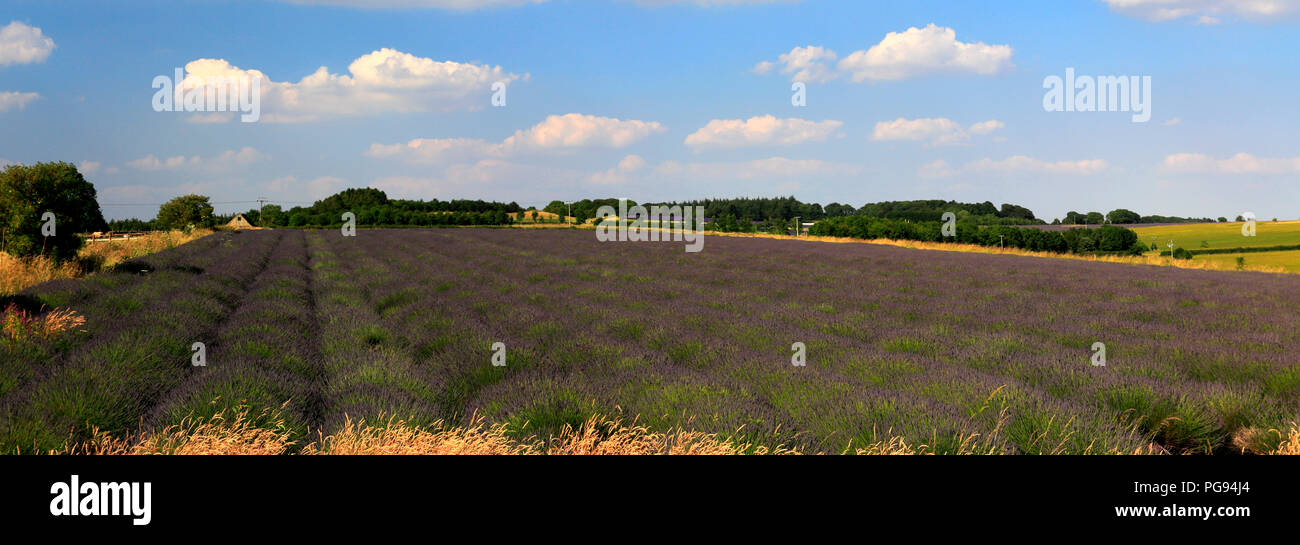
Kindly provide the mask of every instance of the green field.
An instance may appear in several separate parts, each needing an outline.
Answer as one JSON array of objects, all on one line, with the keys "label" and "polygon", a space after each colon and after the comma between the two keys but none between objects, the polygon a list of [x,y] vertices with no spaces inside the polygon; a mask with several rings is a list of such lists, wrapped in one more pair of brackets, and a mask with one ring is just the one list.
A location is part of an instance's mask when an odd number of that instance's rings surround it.
[{"label": "green field", "polygon": [[[1255,237],[1242,236],[1242,222],[1178,225],[1134,228],[1142,242],[1149,244],[1155,239],[1159,251],[1169,251],[1165,245],[1172,239],[1176,246],[1193,251],[1208,249],[1259,247],[1290,245],[1300,245],[1300,221],[1257,221]],[[1237,257],[1244,257],[1246,266],[1270,266],[1283,268],[1287,271],[1300,273],[1300,250],[1196,255],[1194,260],[1215,261],[1235,265]]]},{"label": "green field", "polygon": [[1167,251],[1165,245],[1170,239],[1174,240],[1175,245],[1190,250],[1206,249],[1200,243],[1205,242],[1208,248],[1228,248],[1300,244],[1300,221],[1257,221],[1255,237],[1242,236],[1242,222],[1177,225],[1133,228],[1143,243],[1150,244],[1154,235],[1161,250]]}]

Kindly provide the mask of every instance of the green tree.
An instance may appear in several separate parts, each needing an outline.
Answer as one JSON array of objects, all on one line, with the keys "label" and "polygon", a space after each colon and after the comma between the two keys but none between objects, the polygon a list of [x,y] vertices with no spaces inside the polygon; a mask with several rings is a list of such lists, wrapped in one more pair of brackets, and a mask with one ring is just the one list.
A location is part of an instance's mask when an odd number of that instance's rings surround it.
[{"label": "green tree", "polygon": [[568,212],[568,206],[565,202],[558,200],[552,200],[547,206],[543,208],[543,211],[555,214],[561,216],[566,216]]},{"label": "green tree", "polygon": [[213,219],[213,208],[208,197],[197,195],[185,195],[171,200],[161,206],[155,222],[159,229],[180,229],[188,226],[203,227],[211,227]]},{"label": "green tree", "polygon": [[[30,165],[10,165],[0,173],[0,250],[15,256],[50,255],[60,260],[75,257],[83,242],[78,233],[107,230],[107,226],[97,202],[97,194],[94,186],[83,177],[74,165],[63,161]],[[46,237],[42,228],[48,224],[54,228],[54,235]],[[53,222],[49,223],[47,213],[52,214]]]},{"label": "green tree", "polygon": [[1107,221],[1112,224],[1135,224],[1140,223],[1142,217],[1138,213],[1125,209],[1117,209],[1110,212],[1106,215]]},{"label": "green tree", "polygon": [[279,205],[266,205],[260,211],[260,217],[261,223],[257,224],[261,227],[266,227],[283,226],[287,225],[288,219],[285,213]]}]

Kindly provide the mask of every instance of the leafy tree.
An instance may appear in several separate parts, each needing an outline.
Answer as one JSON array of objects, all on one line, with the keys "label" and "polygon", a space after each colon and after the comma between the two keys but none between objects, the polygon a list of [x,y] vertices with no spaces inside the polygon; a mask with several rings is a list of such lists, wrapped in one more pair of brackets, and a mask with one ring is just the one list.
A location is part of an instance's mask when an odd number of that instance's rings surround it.
[{"label": "leafy tree", "polygon": [[555,214],[561,216],[567,216],[569,206],[563,201],[557,200],[552,200],[543,210],[543,211]]},{"label": "leafy tree", "polygon": [[1004,203],[997,215],[1000,217],[1031,220],[1035,219],[1034,214],[1028,208],[1012,204],[1008,204]]},{"label": "leafy tree", "polygon": [[381,190],[370,188],[349,188],[316,203],[311,207],[315,212],[329,215],[338,216],[344,212],[351,211],[359,215],[358,209],[369,208],[385,205],[389,202],[387,195]]},{"label": "leafy tree", "polygon": [[1142,218],[1141,215],[1133,211],[1121,208],[1119,209],[1113,210],[1106,215],[1107,221],[1112,224],[1135,224],[1140,223]]},{"label": "leafy tree", "polygon": [[261,223],[257,224],[261,227],[266,227],[285,226],[288,221],[287,216],[279,205],[265,205],[259,212]]},{"label": "leafy tree", "polygon": [[160,207],[155,223],[159,229],[181,229],[192,225],[198,227],[210,227],[213,223],[213,208],[208,197],[197,195],[187,195],[171,199]]},{"label": "leafy tree", "polygon": [[1090,212],[1086,215],[1085,220],[1086,224],[1091,225],[1099,225],[1105,222],[1105,217],[1101,213],[1097,212]]},{"label": "leafy tree", "polygon": [[[10,165],[0,173],[0,250],[15,256],[51,255],[60,260],[74,258],[83,242],[78,233],[107,230],[107,226],[97,202],[97,193],[93,185],[82,176],[74,165],[63,161],[30,165]],[[42,228],[47,222],[41,218],[48,212],[54,215],[54,236],[43,236]]]}]

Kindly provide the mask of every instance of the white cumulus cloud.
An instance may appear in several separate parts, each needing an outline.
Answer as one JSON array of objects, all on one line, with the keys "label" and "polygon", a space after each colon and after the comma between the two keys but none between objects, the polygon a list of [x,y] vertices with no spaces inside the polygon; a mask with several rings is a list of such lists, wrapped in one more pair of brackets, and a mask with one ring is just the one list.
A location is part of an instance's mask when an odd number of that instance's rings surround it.
[{"label": "white cumulus cloud", "polygon": [[901,80],[924,75],[951,73],[963,73],[993,76],[1010,68],[1013,49],[1008,45],[991,45],[981,42],[964,43],[957,40],[955,30],[930,24],[923,28],[913,27],[903,32],[891,32],[882,41],[868,49],[853,52],[838,62],[838,69],[851,75],[852,81],[859,82],[870,80]]},{"label": "white cumulus cloud", "polygon": [[490,101],[492,83],[508,82],[529,77],[505,72],[501,67],[451,61],[438,61],[387,48],[383,48],[359,57],[348,66],[348,74],[331,73],[324,65],[296,83],[273,81],[262,72],[254,69],[244,70],[223,59],[198,59],[185,65],[185,78],[176,91],[178,95],[188,90],[244,78],[259,80],[263,118],[267,122],[302,122],[340,116],[397,112],[401,113],[479,109]]},{"label": "white cumulus cloud", "polygon": [[892,121],[878,122],[873,130],[872,139],[878,141],[925,141],[932,145],[948,145],[968,142],[971,134],[986,135],[1004,127],[1003,122],[992,120],[976,123],[967,128],[947,118],[930,118],[910,119],[900,118]]},{"label": "white cumulus cloud", "polygon": [[41,28],[29,26],[21,22],[14,21],[0,28],[0,67],[15,64],[27,64],[44,62],[56,46],[54,41],[43,34]]},{"label": "white cumulus cloud", "polygon": [[752,71],[758,74],[763,75],[770,73],[775,67],[780,66],[779,73],[791,76],[790,80],[809,83],[823,83],[835,79],[839,75],[828,65],[838,57],[834,51],[820,46],[794,47],[790,52],[780,55],[776,61],[763,61],[756,64]]},{"label": "white cumulus cloud", "polygon": [[795,118],[778,119],[771,115],[753,117],[747,120],[726,120],[714,119],[685,139],[685,145],[697,149],[712,147],[721,148],[732,148],[756,146],[782,146],[824,141],[836,133],[843,123],[835,120],[811,121]]}]

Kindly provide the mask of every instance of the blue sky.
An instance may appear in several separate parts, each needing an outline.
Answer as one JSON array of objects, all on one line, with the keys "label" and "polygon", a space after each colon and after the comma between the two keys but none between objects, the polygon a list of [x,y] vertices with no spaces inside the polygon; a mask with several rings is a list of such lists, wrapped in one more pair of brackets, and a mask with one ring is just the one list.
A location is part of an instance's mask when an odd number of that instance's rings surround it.
[{"label": "blue sky", "polygon": [[[71,161],[96,184],[107,217],[153,217],[157,204],[184,192],[210,195],[222,211],[244,210],[259,196],[289,205],[309,202],[347,187],[378,187],[400,198],[480,198],[541,205],[554,199],[621,196],[642,200],[791,195],[821,203],[930,198],[1020,203],[1049,219],[1071,211],[1130,208],[1144,214],[1231,217],[1250,210],[1262,218],[1300,216],[1299,76],[1300,1],[1172,0],[1080,0],[1056,2],[641,0],[359,0],[100,2],[5,0],[0,27],[0,162]],[[190,75],[257,73],[263,77],[261,120],[248,124],[225,114],[154,112],[152,81],[181,67]],[[1131,112],[1045,112],[1043,78],[1064,75],[1068,67],[1080,75],[1151,77],[1150,121],[1134,124]],[[806,79],[806,106],[791,105],[793,81]],[[505,106],[492,106],[492,82],[507,81]]]}]

